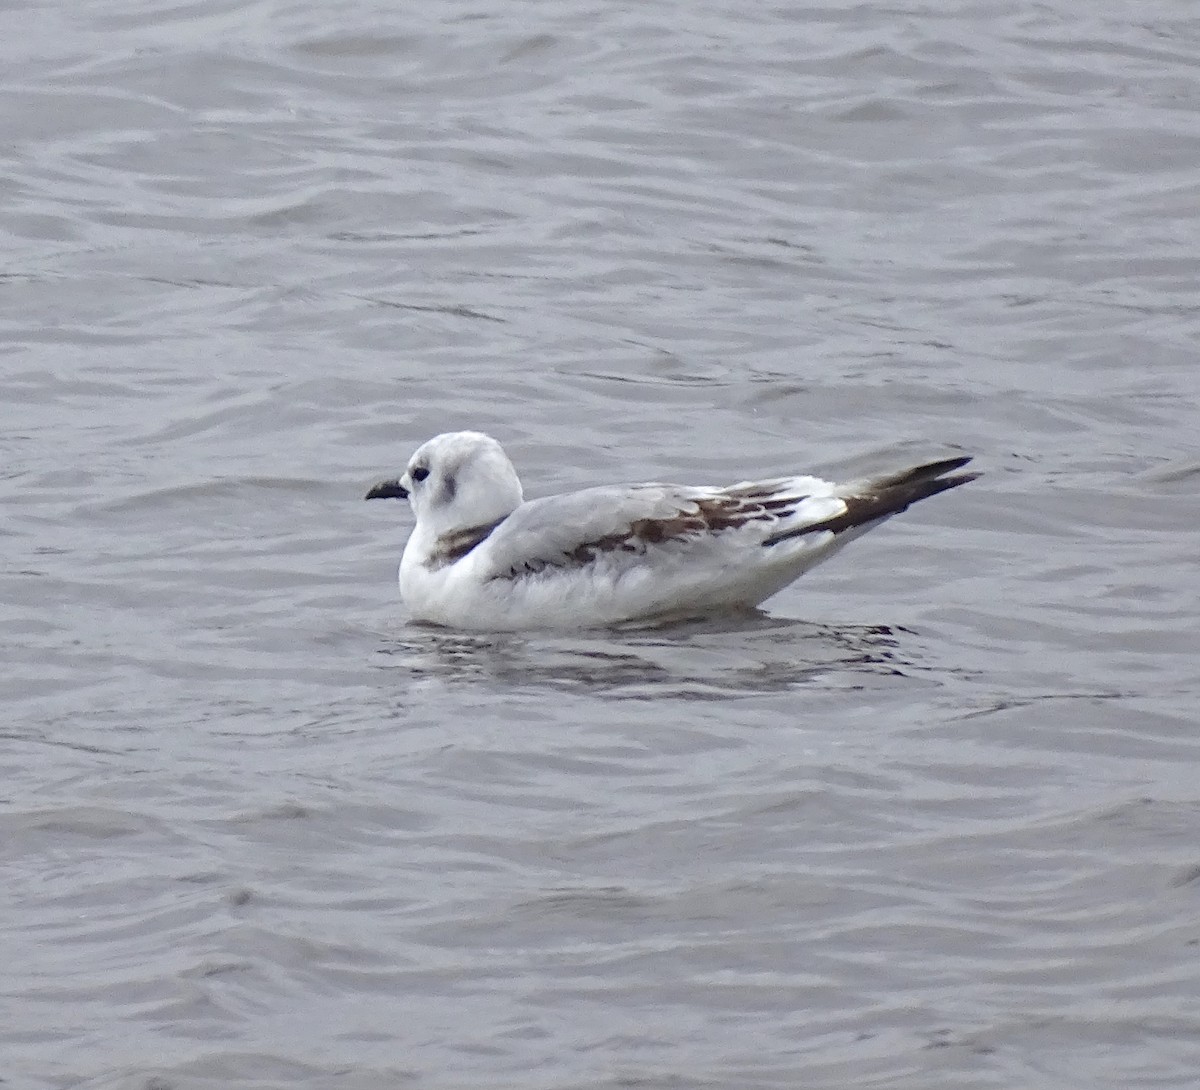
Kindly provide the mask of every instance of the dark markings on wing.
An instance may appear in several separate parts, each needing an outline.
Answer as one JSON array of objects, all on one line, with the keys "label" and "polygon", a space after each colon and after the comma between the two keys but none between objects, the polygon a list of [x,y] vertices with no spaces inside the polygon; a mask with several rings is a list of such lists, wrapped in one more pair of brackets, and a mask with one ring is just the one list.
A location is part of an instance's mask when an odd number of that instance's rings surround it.
[{"label": "dark markings on wing", "polygon": [[971,457],[958,457],[924,465],[873,481],[858,495],[843,497],[847,509],[844,513],[818,522],[780,532],[767,538],[762,545],[769,546],[817,532],[839,533],[901,512],[918,501],[975,480],[980,474],[970,473],[947,476],[942,475],[969,463]]},{"label": "dark markings on wing", "polygon": [[515,579],[552,569],[563,570],[581,567],[593,562],[603,554],[642,554],[651,546],[694,539],[700,536],[743,527],[754,522],[771,522],[786,515],[807,497],[800,496],[779,496],[776,489],[758,486],[728,491],[699,499],[685,501],[689,509],[667,517],[634,519],[625,531],[602,536],[579,544],[554,558],[536,558],[512,568],[498,578]]},{"label": "dark markings on wing", "polygon": [[492,523],[466,529],[442,536],[437,540],[435,548],[425,562],[425,566],[430,570],[436,570],[449,565],[461,559],[489,537],[505,519],[501,519]]}]

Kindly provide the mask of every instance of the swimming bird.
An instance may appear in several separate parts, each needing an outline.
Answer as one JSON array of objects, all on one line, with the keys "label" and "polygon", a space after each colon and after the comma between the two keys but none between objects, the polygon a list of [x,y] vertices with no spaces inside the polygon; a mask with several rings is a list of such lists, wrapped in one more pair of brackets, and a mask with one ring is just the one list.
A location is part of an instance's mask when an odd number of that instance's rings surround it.
[{"label": "swimming bird", "polygon": [[417,448],[401,477],[380,481],[365,497],[408,499],[416,519],[399,567],[400,593],[414,618],[466,629],[582,628],[627,622],[690,617],[756,606],[861,535],[920,500],[976,479],[977,473],[954,473],[972,459],[961,456],[920,464],[892,474],[840,484],[812,476],[788,476],[715,487],[694,487],[657,483],[603,486],[526,501],[515,469],[499,443],[482,432],[464,431],[438,435]]}]

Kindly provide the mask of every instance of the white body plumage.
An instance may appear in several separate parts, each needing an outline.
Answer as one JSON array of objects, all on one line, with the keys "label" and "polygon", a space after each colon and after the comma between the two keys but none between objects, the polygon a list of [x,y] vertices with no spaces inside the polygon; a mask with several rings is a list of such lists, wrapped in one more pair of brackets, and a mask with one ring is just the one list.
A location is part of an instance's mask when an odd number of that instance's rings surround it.
[{"label": "white body plumage", "polygon": [[415,451],[403,476],[376,484],[367,498],[408,498],[417,520],[398,569],[401,593],[414,618],[470,629],[577,628],[754,607],[870,529],[920,499],[974,479],[975,474],[946,475],[970,460],[959,456],[869,481],[839,484],[811,476],[791,476],[719,487],[692,487],[661,484],[598,487],[526,502],[514,468],[498,443],[480,432],[458,432],[436,436]]}]

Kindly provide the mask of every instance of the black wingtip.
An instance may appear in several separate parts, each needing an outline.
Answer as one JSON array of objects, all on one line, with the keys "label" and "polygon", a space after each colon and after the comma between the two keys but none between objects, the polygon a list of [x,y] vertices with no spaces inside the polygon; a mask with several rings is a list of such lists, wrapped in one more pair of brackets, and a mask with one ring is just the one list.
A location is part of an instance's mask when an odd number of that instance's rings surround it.
[{"label": "black wingtip", "polygon": [[[948,479],[943,476],[972,462],[972,456],[960,456],[953,458],[940,460],[901,471],[895,474],[872,480],[869,485],[870,490],[878,491],[898,487],[939,478]],[[966,483],[966,479],[975,479],[979,474],[965,475],[959,483]]]},{"label": "black wingtip", "polygon": [[856,494],[842,496],[847,508],[842,514],[814,524],[781,533],[767,539],[763,545],[773,545],[785,540],[823,531],[839,533],[900,513],[918,501],[978,479],[979,473],[946,475],[972,461],[969,455],[926,464],[864,483]]}]

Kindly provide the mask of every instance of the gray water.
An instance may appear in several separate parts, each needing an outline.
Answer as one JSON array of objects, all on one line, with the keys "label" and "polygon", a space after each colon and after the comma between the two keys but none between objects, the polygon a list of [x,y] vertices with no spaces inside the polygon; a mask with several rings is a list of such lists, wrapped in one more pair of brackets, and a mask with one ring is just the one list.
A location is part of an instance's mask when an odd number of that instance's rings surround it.
[{"label": "gray water", "polygon": [[[209,0],[9,5],[0,52],[3,557],[0,1080],[6,1089],[322,1088],[1079,1090],[1196,1087],[1200,1068],[1200,430],[1200,9],[1176,0],[783,5]],[[893,467],[916,455],[973,452],[985,477],[894,520],[748,617],[630,633],[468,635],[408,624],[393,580],[409,516],[361,496],[430,434],[469,425],[504,441],[533,495],[615,480],[720,482],[795,470]]]}]

